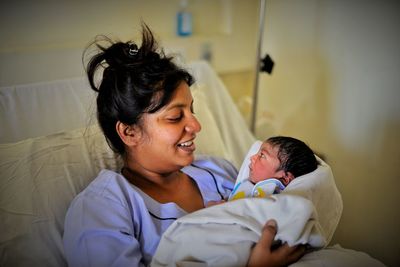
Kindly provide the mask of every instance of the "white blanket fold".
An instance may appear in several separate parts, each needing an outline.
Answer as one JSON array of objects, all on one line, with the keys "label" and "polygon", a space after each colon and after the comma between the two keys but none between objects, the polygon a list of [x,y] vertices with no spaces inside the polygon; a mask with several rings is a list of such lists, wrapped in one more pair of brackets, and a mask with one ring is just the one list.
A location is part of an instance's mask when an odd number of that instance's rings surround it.
[{"label": "white blanket fold", "polygon": [[178,220],[166,230],[154,257],[152,266],[176,266],[181,266],[183,262],[203,262],[207,266],[245,266],[252,246],[259,240],[263,226],[267,220],[274,219],[278,222],[279,229],[276,239],[287,243],[292,246],[298,244],[309,244],[314,247],[322,247],[326,245],[326,240],[321,234],[320,227],[316,219],[314,207],[310,201],[302,197],[291,195],[276,195],[265,199],[242,199],[210,207],[185,216]]}]

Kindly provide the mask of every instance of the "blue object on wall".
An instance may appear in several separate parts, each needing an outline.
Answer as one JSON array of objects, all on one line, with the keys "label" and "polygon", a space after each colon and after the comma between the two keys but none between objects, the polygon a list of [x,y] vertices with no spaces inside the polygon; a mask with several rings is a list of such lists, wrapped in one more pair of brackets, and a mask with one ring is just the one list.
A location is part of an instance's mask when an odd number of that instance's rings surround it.
[{"label": "blue object on wall", "polygon": [[186,0],[182,0],[180,5],[180,9],[178,13],[177,14],[177,32],[178,36],[190,36],[192,33],[192,15],[191,13],[187,11],[187,6],[188,4]]}]

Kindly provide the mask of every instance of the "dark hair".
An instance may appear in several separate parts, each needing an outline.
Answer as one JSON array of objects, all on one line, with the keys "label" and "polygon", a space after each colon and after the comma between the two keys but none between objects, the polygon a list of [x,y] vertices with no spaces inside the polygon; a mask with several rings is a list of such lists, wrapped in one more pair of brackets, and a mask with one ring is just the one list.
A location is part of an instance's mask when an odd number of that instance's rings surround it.
[{"label": "dark hair", "polygon": [[318,163],[316,158],[312,149],[303,142],[295,138],[283,136],[277,136],[266,139],[266,142],[270,144],[274,147],[278,146],[278,154],[277,156],[280,161],[280,166],[278,170],[283,170],[292,173],[294,177],[297,177],[313,171],[317,169]]},{"label": "dark hair", "polygon": [[[124,144],[116,131],[116,123],[120,121],[125,124],[130,125],[139,124],[143,113],[154,113],[169,103],[174,92],[183,80],[190,86],[194,83],[193,77],[185,70],[175,64],[172,57],[167,57],[162,50],[158,51],[158,45],[151,31],[147,25],[142,22],[142,42],[140,48],[133,42],[114,42],[105,36],[97,37],[95,41],[89,45],[84,52],[83,59],[88,52],[88,48],[94,45],[98,52],[90,58],[86,70],[91,88],[98,93],[97,100],[97,117],[101,128],[111,148],[116,152],[124,155],[125,149]],[[100,84],[96,87],[95,80],[95,75],[100,68],[104,69]],[[108,43],[107,47],[100,45],[100,41]]]}]

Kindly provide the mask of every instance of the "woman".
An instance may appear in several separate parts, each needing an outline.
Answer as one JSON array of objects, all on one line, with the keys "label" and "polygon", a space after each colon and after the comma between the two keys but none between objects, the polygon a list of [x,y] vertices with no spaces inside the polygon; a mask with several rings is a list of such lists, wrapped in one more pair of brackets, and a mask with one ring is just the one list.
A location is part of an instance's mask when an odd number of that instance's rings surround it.
[{"label": "woman", "polygon": [[[87,72],[91,88],[98,92],[97,101],[98,121],[110,146],[123,157],[124,166],[119,173],[109,170],[102,170],[94,181],[73,200],[66,216],[64,238],[65,255],[70,266],[148,266],[159,242],[161,235],[174,220],[188,213],[204,208],[209,201],[213,203],[227,199],[235,182],[228,177],[236,177],[238,171],[228,162],[221,159],[205,157],[194,160],[195,138],[201,127],[193,112],[193,100],[189,87],[194,82],[190,74],[173,63],[172,59],[157,50],[157,45],[149,28],[144,24],[142,35],[142,43],[139,49],[135,43],[114,42],[108,47],[97,46],[101,51],[92,57],[87,66]],[[285,265],[299,258],[303,252],[302,248],[291,248],[284,246],[271,252],[270,248],[276,229],[274,222],[269,222],[260,240],[253,249],[247,266],[276,266]],[[95,82],[95,73],[104,66],[104,71],[99,87]]]}]

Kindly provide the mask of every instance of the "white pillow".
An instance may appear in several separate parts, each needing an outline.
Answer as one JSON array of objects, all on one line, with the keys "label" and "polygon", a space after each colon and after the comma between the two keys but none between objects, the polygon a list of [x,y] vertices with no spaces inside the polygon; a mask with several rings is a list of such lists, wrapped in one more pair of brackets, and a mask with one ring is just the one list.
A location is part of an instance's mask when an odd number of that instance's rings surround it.
[{"label": "white pillow", "polygon": [[223,141],[221,134],[214,118],[207,104],[207,100],[202,87],[197,85],[193,85],[192,88],[193,103],[195,115],[201,124],[203,129],[198,133],[195,141],[196,147],[196,154],[203,154],[220,157],[231,160],[228,154]]},{"label": "white pillow", "polygon": [[120,164],[118,159],[108,147],[101,132],[97,126],[92,126],[87,128],[24,140],[16,143],[0,144],[0,171],[1,175],[0,186],[0,229],[2,229],[0,236],[0,247],[2,252],[1,265],[8,266],[61,266],[66,265],[63,255],[62,237],[65,213],[71,200],[93,179],[101,168],[117,168]]}]

